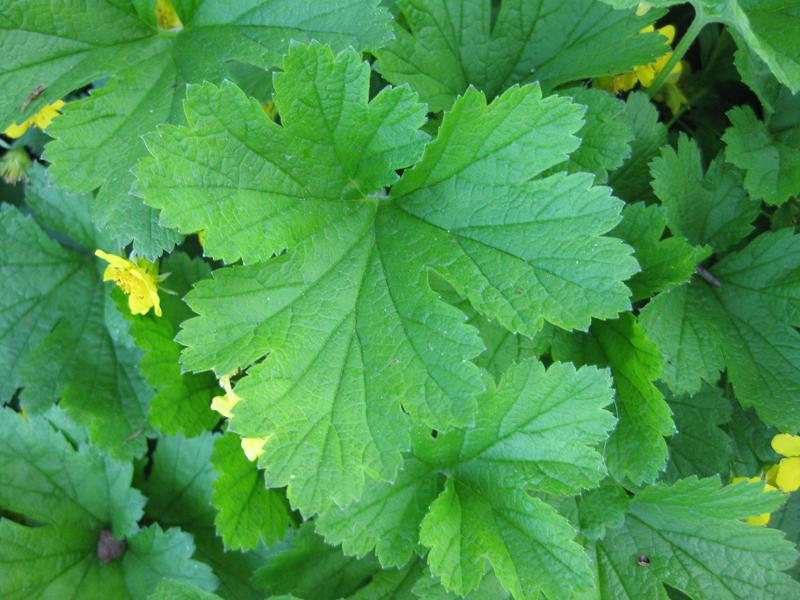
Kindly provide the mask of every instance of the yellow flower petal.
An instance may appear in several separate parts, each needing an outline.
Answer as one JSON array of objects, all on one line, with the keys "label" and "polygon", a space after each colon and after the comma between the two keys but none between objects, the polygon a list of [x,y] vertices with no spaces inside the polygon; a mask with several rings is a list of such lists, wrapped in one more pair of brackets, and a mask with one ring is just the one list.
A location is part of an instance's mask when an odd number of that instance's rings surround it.
[{"label": "yellow flower petal", "polygon": [[132,314],[146,314],[152,307],[156,316],[162,316],[157,284],[157,269],[156,265],[140,258],[138,264],[122,257],[107,253],[99,249],[95,251],[95,255],[109,263],[104,272],[103,281],[112,281],[128,295],[128,304]]},{"label": "yellow flower petal", "polygon": [[800,457],[783,458],[780,463],[776,478],[776,484],[781,490],[788,493],[796,491],[800,488]]},{"label": "yellow flower petal", "polygon": [[252,462],[256,460],[263,454],[263,449],[270,436],[262,438],[243,438],[241,441],[241,446],[248,460]]},{"label": "yellow flower petal", "polygon": [[173,30],[179,30],[183,28],[183,25],[171,1],[172,0],[157,0],[155,9],[157,24],[160,29],[168,31]]},{"label": "yellow flower petal", "polygon": [[763,514],[753,517],[747,518],[746,522],[752,525],[761,526],[766,526],[769,522],[771,517],[771,513],[761,513]]},{"label": "yellow flower petal", "polygon": [[672,25],[667,25],[658,29],[658,33],[665,37],[667,40],[667,42],[670,46],[674,42],[676,31],[675,27]]},{"label": "yellow flower petal", "polygon": [[220,378],[219,384],[225,391],[225,396],[217,396],[212,399],[211,408],[227,418],[233,418],[232,409],[243,399],[235,393],[230,382],[231,375],[227,375]]},{"label": "yellow flower petal", "polygon": [[60,109],[65,105],[64,101],[59,99],[52,103],[43,107],[35,114],[21,124],[13,123],[6,128],[3,133],[12,138],[17,138],[22,137],[30,127],[35,126],[41,129],[46,129],[56,117],[60,115]]},{"label": "yellow flower petal", "polygon": [[771,443],[772,447],[777,453],[787,457],[796,457],[800,456],[800,435],[792,435],[785,433],[781,433],[774,436]]}]

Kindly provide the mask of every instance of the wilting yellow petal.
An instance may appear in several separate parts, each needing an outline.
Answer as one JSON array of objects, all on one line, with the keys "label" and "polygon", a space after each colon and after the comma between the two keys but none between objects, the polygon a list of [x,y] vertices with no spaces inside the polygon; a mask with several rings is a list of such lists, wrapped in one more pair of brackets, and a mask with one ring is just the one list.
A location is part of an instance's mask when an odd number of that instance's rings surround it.
[{"label": "wilting yellow petal", "polygon": [[248,460],[252,462],[256,460],[263,454],[264,447],[269,438],[269,436],[262,438],[242,438],[241,442],[241,446]]}]

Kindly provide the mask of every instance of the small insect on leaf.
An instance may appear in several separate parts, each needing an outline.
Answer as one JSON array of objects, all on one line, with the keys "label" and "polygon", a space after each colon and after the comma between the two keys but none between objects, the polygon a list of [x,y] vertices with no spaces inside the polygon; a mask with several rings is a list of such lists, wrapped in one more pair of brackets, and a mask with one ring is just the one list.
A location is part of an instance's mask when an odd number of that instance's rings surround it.
[{"label": "small insect on leaf", "polygon": [[642,567],[649,567],[651,563],[649,558],[647,554],[642,554],[638,557],[637,562],[637,564]]},{"label": "small insect on leaf", "polygon": [[47,87],[46,84],[42,83],[37,86],[30,94],[20,107],[20,112],[22,112],[28,107],[30,103],[43,93]]}]

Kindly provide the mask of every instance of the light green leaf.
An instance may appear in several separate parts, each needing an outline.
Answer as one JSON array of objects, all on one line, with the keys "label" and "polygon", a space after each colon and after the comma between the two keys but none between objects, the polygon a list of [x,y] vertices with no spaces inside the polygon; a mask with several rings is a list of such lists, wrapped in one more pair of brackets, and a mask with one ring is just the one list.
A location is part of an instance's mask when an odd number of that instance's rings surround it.
[{"label": "light green leaf", "polygon": [[666,209],[667,222],[673,234],[682,236],[695,245],[709,244],[718,253],[727,249],[746,237],[753,229],[752,223],[758,215],[760,204],[748,196],[742,186],[739,174],[725,163],[721,156],[717,157],[704,173],[700,150],[696,142],[681,134],[678,143],[677,152],[669,146],[662,148],[660,156],[651,163],[654,191]]},{"label": "light green leaf", "polygon": [[349,555],[362,556],[373,550],[384,567],[401,567],[410,561],[418,545],[419,527],[430,505],[442,489],[430,466],[410,456],[393,482],[369,482],[362,497],[345,509],[334,507],[320,515],[316,523],[317,530],[328,542],[341,545],[344,552]]},{"label": "light green leaf", "polygon": [[492,98],[514,85],[538,80],[546,90],[568,82],[623,72],[636,65],[647,64],[664,52],[663,39],[655,34],[639,34],[657,15],[638,17],[631,11],[617,11],[592,0],[544,0],[540,2],[521,0],[503,0],[496,15],[491,4],[477,0],[399,0],[399,5],[405,26],[395,25],[395,39],[377,52],[376,70],[393,84],[409,83],[434,112],[448,109],[457,97],[472,84]]},{"label": "light green leaf", "polygon": [[[430,270],[446,280],[484,315],[515,331],[536,331],[545,320],[567,327],[586,327],[593,316],[613,316],[630,306],[624,281],[637,269],[628,246],[602,235],[618,222],[621,203],[585,175],[536,176],[566,159],[579,142],[571,135],[581,127],[580,109],[565,98],[543,98],[537,85],[511,89],[488,106],[484,97],[473,89],[457,102],[418,164],[406,170],[386,198],[384,187],[398,179],[394,170],[414,163],[422,150],[424,109],[407,89],[387,88],[367,102],[369,68],[353,51],[338,54],[314,44],[293,47],[276,82],[280,126],[265,117],[261,108],[231,85],[195,87],[188,99],[189,128],[164,127],[148,141],[154,157],[141,162],[138,174],[148,202],[164,204],[164,219],[179,218],[186,229],[207,228],[207,251],[224,258],[267,261],[217,270],[212,280],[198,284],[187,300],[199,316],[186,322],[177,340],[187,346],[182,362],[190,370],[213,369],[219,374],[248,369],[235,390],[244,400],[234,411],[232,429],[245,437],[270,437],[259,462],[271,487],[285,486],[292,505],[308,516],[334,503],[343,507],[361,495],[366,475],[390,481],[401,464],[401,451],[409,447],[407,412],[414,421],[439,429],[470,423],[483,386],[479,370],[469,361],[482,351],[481,339],[459,311],[440,301],[428,282]],[[288,253],[269,259],[288,245]]]},{"label": "light green leaf", "polygon": [[671,236],[664,238],[667,221],[666,212],[663,207],[641,203],[636,203],[625,206],[622,221],[612,232],[634,248],[634,254],[641,268],[627,283],[633,293],[632,300],[644,300],[687,281],[695,271],[698,262],[710,255],[710,249],[694,247],[689,244],[681,237]]},{"label": "light green leaf", "polygon": [[667,458],[667,446],[664,437],[672,434],[674,427],[669,408],[661,392],[653,383],[661,377],[663,360],[656,345],[649,340],[633,315],[629,313],[613,321],[594,321],[588,334],[557,332],[552,344],[552,355],[557,360],[570,360],[578,364],[591,364],[601,367],[610,367],[614,378],[616,398],[617,427],[604,446],[605,460],[612,475],[621,481],[627,478],[637,484],[654,480],[665,465]]},{"label": "light green leaf", "polygon": [[674,288],[656,297],[641,313],[641,324],[665,356],[664,380],[675,393],[694,393],[700,389],[701,379],[713,384],[718,379],[720,370],[726,367],[737,398],[743,407],[754,407],[763,421],[787,431],[800,429],[798,402],[800,395],[800,336],[794,328],[798,323],[800,304],[797,273],[800,262],[800,237],[787,230],[762,234],[739,252],[731,253],[709,270],[719,287],[695,276],[690,284]]},{"label": "light green leaf", "polygon": [[538,598],[542,589],[548,598],[569,598],[574,590],[587,587],[590,576],[587,559],[579,546],[572,541],[574,532],[570,524],[547,504],[511,487],[500,488],[487,495],[470,485],[451,479],[442,494],[436,499],[422,524],[420,541],[431,548],[428,559],[432,572],[441,579],[445,587],[461,595],[475,589],[482,577],[482,569],[476,567],[488,559],[500,583],[516,598]]},{"label": "light green leaf", "polygon": [[[785,497],[778,492],[765,493],[762,486],[743,482],[733,486],[720,487],[717,478],[704,479],[688,478],[669,486],[661,484],[647,488],[632,500],[623,531],[635,541],[638,552],[649,557],[648,576],[683,591],[696,600],[791,598],[800,593],[800,584],[782,572],[795,562],[797,554],[792,544],[785,540],[780,532],[740,522],[744,518],[775,510],[785,501]],[[627,572],[638,569],[635,556],[627,556]]]},{"label": "light green leaf", "polygon": [[293,520],[283,492],[266,489],[263,472],[258,470],[255,464],[247,460],[242,450],[239,437],[229,434],[217,439],[211,460],[218,475],[213,487],[214,491],[211,501],[218,512],[214,520],[217,532],[228,549],[251,549],[256,547],[260,540],[268,546],[282,539]]},{"label": "light green leaf", "polygon": [[[318,517],[318,528],[329,541],[343,544],[344,551],[361,555],[375,548],[383,566],[407,563],[419,541],[430,548],[428,564],[447,590],[464,595],[475,589],[482,580],[484,568],[489,563],[501,584],[519,598],[534,598],[540,589],[552,598],[569,597],[570,590],[585,588],[590,575],[585,555],[573,540],[574,531],[567,521],[545,502],[528,494],[528,490],[567,495],[596,485],[605,476],[605,467],[594,445],[604,440],[613,424],[613,415],[602,409],[612,401],[609,376],[591,367],[575,370],[571,365],[556,363],[546,370],[541,363],[529,359],[508,369],[497,387],[480,399],[474,427],[444,433],[420,428],[414,434],[414,454],[408,456],[395,484],[370,481],[361,500],[343,509],[331,509]],[[445,489],[440,492],[442,476],[446,477]]]},{"label": "light green leaf", "polygon": [[133,182],[129,169],[146,152],[140,136],[162,122],[183,123],[180,107],[188,84],[206,81],[221,82],[228,74],[225,63],[234,60],[264,68],[278,65],[291,40],[306,41],[314,39],[341,47],[374,48],[390,37],[386,12],[378,7],[378,0],[340,0],[326,4],[260,0],[225,11],[218,2],[211,0],[175,4],[183,25],[180,29],[164,33],[155,27],[154,3],[134,7],[114,2],[98,2],[88,12],[78,0],[4,0],[0,5],[4,19],[0,27],[0,45],[15,48],[0,70],[0,125],[20,118],[18,110],[30,92],[42,84],[47,87],[21,116],[101,78],[111,77],[105,85],[95,88],[89,97],[69,103],[48,132],[56,138],[46,151],[57,182],[79,192],[101,188],[94,206],[97,223],[122,246],[133,240],[138,253],[152,257],[173,246],[180,237],[160,225],[157,213],[129,193]]},{"label": "light green leaf", "polygon": [[384,89],[368,103],[370,69],[354,51],[334,55],[329,48],[315,45],[293,47],[284,60],[284,73],[275,75],[275,101],[280,110],[281,126],[271,121],[257,101],[247,98],[240,89],[227,81],[219,87],[206,84],[191,87],[184,106],[189,127],[164,126],[145,138],[152,157],[142,160],[137,168],[138,188],[150,205],[162,209],[162,221],[184,233],[205,230],[205,253],[232,263],[241,258],[247,263],[264,260],[323,231],[326,227],[352,219],[354,211],[371,213],[383,188],[398,179],[395,170],[408,166],[418,159],[427,136],[417,129],[424,123],[425,110],[408,88]]}]

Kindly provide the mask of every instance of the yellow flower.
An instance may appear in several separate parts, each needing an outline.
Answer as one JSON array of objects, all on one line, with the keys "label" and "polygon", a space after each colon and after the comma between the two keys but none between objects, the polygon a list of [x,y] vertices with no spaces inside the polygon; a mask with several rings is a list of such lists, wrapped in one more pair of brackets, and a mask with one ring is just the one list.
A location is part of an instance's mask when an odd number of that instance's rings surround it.
[{"label": "yellow flower", "polygon": [[[768,512],[745,519],[746,522],[753,525],[764,526],[768,524],[772,514]],[[749,478],[743,477],[736,477],[732,479],[731,483],[734,484],[744,481],[748,483],[763,483],[759,477],[753,477]],[[774,491],[777,489],[768,483],[765,483],[764,488],[764,492]]]},{"label": "yellow flower", "polygon": [[183,29],[183,25],[171,1],[172,0],[157,0],[155,9],[157,25],[160,29],[168,31],[175,30],[179,30]]},{"label": "yellow flower", "polygon": [[258,459],[263,453],[264,447],[270,436],[262,438],[242,438],[241,442],[241,446],[248,460],[252,462]]},{"label": "yellow flower", "polygon": [[23,136],[30,127],[35,126],[43,130],[47,128],[55,118],[61,114],[59,111],[65,105],[64,101],[59,99],[53,103],[45,106],[39,111],[20,125],[13,123],[4,130],[4,134],[12,138],[19,138]]},{"label": "yellow flower", "polygon": [[232,418],[232,409],[243,399],[234,392],[230,382],[231,375],[227,375],[220,378],[220,385],[225,391],[225,396],[217,396],[212,399],[211,408],[227,418]]},{"label": "yellow flower", "polygon": [[[639,82],[644,88],[649,88],[673,56],[673,52],[669,51],[648,65],[638,66],[631,72],[609,77],[600,77],[593,80],[593,85],[616,95],[632,90]],[[675,65],[665,81],[663,89],[656,94],[655,99],[666,103],[673,114],[677,114],[683,106],[688,106],[688,101],[677,85],[688,66],[684,60]],[[676,30],[671,24],[657,29],[658,33],[665,37],[670,47],[674,41]],[[641,34],[656,31],[652,25],[641,30]],[[642,3],[640,9],[647,3]]]},{"label": "yellow flower", "polygon": [[146,314],[152,306],[157,317],[162,315],[157,283],[158,278],[156,265],[144,259],[138,259],[136,263],[124,258],[97,249],[94,254],[109,263],[104,272],[103,281],[114,281],[128,296],[128,303],[132,314]]},{"label": "yellow flower", "polygon": [[770,471],[774,479],[776,486],[785,492],[790,493],[800,489],[800,435],[793,435],[782,433],[774,436],[771,445],[774,450],[785,457],[778,463],[777,468],[773,467]]}]

